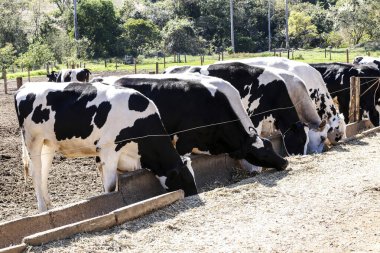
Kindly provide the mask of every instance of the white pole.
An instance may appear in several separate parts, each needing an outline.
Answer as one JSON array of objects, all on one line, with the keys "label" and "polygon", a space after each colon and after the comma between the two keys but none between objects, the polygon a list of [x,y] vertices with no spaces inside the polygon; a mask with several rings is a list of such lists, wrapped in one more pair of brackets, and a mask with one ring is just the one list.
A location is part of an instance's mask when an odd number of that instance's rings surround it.
[{"label": "white pole", "polygon": [[232,51],[235,52],[235,48],[234,35],[234,27],[233,18],[234,14],[233,5],[233,0],[230,0],[230,14],[231,30],[231,41]]},{"label": "white pole", "polygon": [[289,14],[288,9],[288,0],[285,0],[285,15],[286,23],[285,27],[286,43],[286,49],[289,49],[289,42],[288,27],[288,18]]},{"label": "white pole", "polygon": [[271,13],[270,9],[271,11],[270,4],[271,4],[270,0],[268,0],[268,51],[271,51]]}]

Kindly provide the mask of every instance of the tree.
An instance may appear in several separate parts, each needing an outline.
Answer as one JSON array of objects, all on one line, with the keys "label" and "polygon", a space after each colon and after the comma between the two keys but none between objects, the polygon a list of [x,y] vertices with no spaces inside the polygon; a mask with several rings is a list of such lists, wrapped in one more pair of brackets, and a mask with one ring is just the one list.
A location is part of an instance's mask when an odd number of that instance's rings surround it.
[{"label": "tree", "polygon": [[43,44],[39,41],[29,45],[28,50],[28,51],[21,55],[17,60],[18,63],[22,63],[22,64],[30,69],[34,66],[41,66],[46,63],[54,60],[53,54],[47,45]]},{"label": "tree", "polygon": [[[78,10],[77,14],[78,18],[78,31],[80,37],[86,37],[91,42],[90,47],[93,52],[95,57],[103,57],[114,56],[120,54],[120,48],[118,45],[119,37],[121,34],[121,30],[119,26],[120,21],[117,15],[112,1],[108,0],[88,0],[84,1],[80,1],[78,5]],[[73,33],[73,27],[71,27],[71,33]]]},{"label": "tree", "polygon": [[311,17],[306,14],[305,12],[292,11],[289,17],[289,35],[292,41],[292,45],[298,47],[308,47],[310,44],[311,40],[317,37],[317,28],[311,21]]},{"label": "tree", "polygon": [[28,44],[26,31],[24,30],[25,24],[24,20],[22,19],[23,15],[23,11],[25,10],[26,6],[26,1],[21,0],[17,1],[0,1],[0,11],[1,15],[0,24],[0,47],[4,47],[6,43],[11,43],[17,51],[17,52],[21,52],[26,50]]},{"label": "tree", "polygon": [[166,25],[163,30],[163,39],[164,47],[167,52],[171,54],[190,54],[194,55],[199,53],[203,51],[204,45],[202,45],[202,39],[197,36],[193,23],[187,19],[176,19],[169,21]]},{"label": "tree", "polygon": [[13,64],[16,58],[16,51],[12,44],[8,43],[6,43],[4,47],[0,48],[0,60],[1,68],[3,69],[8,67]]},{"label": "tree", "polygon": [[125,34],[125,38],[129,46],[129,50],[131,54],[135,57],[143,53],[145,49],[148,49],[158,45],[160,37],[159,29],[153,22],[140,19],[131,19],[126,20],[128,21],[124,24]]}]

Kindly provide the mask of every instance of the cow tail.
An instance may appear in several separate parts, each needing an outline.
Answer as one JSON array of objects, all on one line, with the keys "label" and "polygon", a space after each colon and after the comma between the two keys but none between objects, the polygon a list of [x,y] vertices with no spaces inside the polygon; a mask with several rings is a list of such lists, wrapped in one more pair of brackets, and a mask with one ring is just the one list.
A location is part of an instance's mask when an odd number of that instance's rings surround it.
[{"label": "cow tail", "polygon": [[23,132],[21,133],[22,141],[22,160],[24,167],[24,181],[26,185],[28,174],[29,176],[29,163],[30,159],[26,146]]}]

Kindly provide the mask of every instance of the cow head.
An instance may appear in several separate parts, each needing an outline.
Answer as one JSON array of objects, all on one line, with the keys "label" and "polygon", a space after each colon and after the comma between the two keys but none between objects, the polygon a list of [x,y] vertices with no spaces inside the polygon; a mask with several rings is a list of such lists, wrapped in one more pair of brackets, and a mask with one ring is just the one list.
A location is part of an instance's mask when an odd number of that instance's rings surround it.
[{"label": "cow head", "polygon": [[289,155],[302,154],[306,154],[309,141],[308,135],[309,129],[309,127],[305,124],[301,122],[297,122],[297,123],[291,125],[291,126],[284,134],[283,132],[284,143],[286,150]]},{"label": "cow head", "polygon": [[[245,158],[251,164],[263,167],[270,168],[274,168],[278,170],[284,170],[288,165],[288,161],[282,157],[277,154],[274,150],[271,142],[267,139],[261,138],[257,135],[254,135],[249,138],[247,143],[243,146],[243,151],[245,151],[244,157],[237,158],[239,159]],[[235,158],[236,153],[231,153],[230,156]]]},{"label": "cow head", "polygon": [[307,153],[321,153],[323,150],[325,142],[327,138],[327,132],[330,127],[329,124],[327,124],[325,120],[322,120],[318,127],[309,125],[309,133],[308,131],[309,141],[308,146]]},{"label": "cow head", "polygon": [[337,114],[330,118],[329,122],[330,126],[328,130],[327,136],[330,142],[330,143],[334,145],[338,143],[341,139],[347,137],[345,136],[346,130],[346,125],[343,114]]},{"label": "cow head", "polygon": [[48,74],[47,77],[49,78],[48,81],[49,82],[56,82],[57,80],[57,75],[55,71],[51,71],[51,74]]},{"label": "cow head", "polygon": [[194,177],[194,172],[191,165],[191,160],[189,157],[183,156],[182,159],[183,165],[178,168],[169,171],[167,174],[165,182],[163,186],[165,188],[169,191],[174,191],[179,189],[183,189],[185,194],[185,196],[189,196],[194,195],[198,193],[197,190]]}]

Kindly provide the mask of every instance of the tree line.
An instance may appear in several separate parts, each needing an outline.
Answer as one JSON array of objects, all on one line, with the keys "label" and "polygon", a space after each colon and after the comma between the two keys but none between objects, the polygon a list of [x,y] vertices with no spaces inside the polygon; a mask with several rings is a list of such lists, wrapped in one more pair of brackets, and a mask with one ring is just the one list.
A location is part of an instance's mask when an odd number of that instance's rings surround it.
[{"label": "tree line", "polygon": [[[13,64],[22,65],[28,67],[41,65],[49,61],[61,62],[82,59],[93,59],[129,56],[135,57],[160,56],[166,54],[210,54],[222,51],[231,52],[230,23],[230,0],[124,0],[121,6],[116,7],[112,0],[77,0],[78,40],[74,40],[74,8],[72,0],[24,0],[12,1],[0,0],[0,13],[4,14],[0,22],[0,60],[3,68]],[[289,43],[291,48],[336,47],[346,47],[359,44],[377,46],[375,42],[380,42],[380,0],[290,0],[288,21],[289,31]],[[285,48],[285,0],[234,0],[234,16],[235,52],[256,52],[265,51],[269,48]],[[270,31],[267,30],[270,21]]]}]

